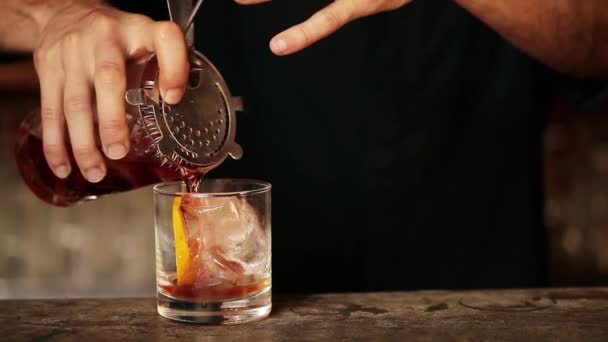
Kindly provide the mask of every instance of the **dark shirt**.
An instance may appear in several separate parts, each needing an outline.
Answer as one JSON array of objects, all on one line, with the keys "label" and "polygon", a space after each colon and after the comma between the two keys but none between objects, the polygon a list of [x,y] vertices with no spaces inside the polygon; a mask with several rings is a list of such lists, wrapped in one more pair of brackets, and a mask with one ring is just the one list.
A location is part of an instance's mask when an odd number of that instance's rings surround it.
[{"label": "dark shirt", "polygon": [[[224,0],[206,0],[196,25],[197,49],[209,57],[224,75],[234,94],[247,97],[248,110],[238,115],[237,141],[244,147],[245,155],[241,161],[228,160],[209,176],[255,178],[273,183],[273,291],[278,292],[304,292],[522,287],[547,286],[547,236],[543,223],[542,132],[561,77],[519,51],[481,22],[449,0],[418,0],[396,11],[379,14],[351,23],[335,34],[298,54],[284,57],[272,56],[267,44],[274,34],[306,19],[331,1],[312,0],[302,1],[274,0],[268,4],[246,7]],[[166,10],[163,0],[148,4],[146,14]],[[118,1],[127,10],[141,9],[140,2]]]},{"label": "dark shirt", "polygon": [[329,1],[276,1],[255,7],[243,7],[226,0],[207,0],[197,23],[197,48],[217,65],[235,94],[247,97],[248,110],[238,115],[237,140],[246,151],[241,161],[228,161],[209,176],[256,178],[273,183],[273,284],[275,292],[343,291],[497,287],[530,287],[547,285],[547,239],[543,221],[543,198],[541,158],[542,133],[552,96],[547,69],[522,53],[473,16],[450,1],[432,0],[416,1],[402,9],[358,20],[303,52],[282,58],[272,55],[267,46],[272,35],[309,17]]}]

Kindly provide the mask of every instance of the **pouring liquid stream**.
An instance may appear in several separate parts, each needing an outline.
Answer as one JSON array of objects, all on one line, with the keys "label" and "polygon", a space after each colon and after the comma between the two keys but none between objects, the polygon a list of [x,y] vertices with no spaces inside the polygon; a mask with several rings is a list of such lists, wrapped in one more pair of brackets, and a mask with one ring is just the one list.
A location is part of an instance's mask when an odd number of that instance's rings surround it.
[{"label": "pouring liquid stream", "polygon": [[202,186],[203,179],[207,173],[200,171],[193,171],[186,169],[181,169],[180,171],[182,180],[186,187],[186,191],[189,193],[193,193],[200,192],[201,184]]}]

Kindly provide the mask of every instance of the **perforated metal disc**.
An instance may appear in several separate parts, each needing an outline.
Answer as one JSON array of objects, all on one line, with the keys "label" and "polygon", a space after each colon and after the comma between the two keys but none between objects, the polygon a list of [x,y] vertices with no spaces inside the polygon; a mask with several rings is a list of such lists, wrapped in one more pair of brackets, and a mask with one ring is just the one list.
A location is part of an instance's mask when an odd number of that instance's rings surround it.
[{"label": "perforated metal disc", "polygon": [[165,162],[170,162],[179,167],[190,169],[210,169],[216,167],[229,155],[238,160],[242,154],[241,147],[235,143],[236,121],[235,111],[242,110],[242,102],[240,98],[232,96],[223,78],[210,61],[197,51],[192,51],[190,60],[191,68],[188,86],[181,101],[175,105],[169,105],[162,100],[157,87],[158,68],[155,58],[149,61],[142,75],[142,88],[128,90],[126,97],[128,103],[138,106],[144,129],[153,139],[157,156]]}]

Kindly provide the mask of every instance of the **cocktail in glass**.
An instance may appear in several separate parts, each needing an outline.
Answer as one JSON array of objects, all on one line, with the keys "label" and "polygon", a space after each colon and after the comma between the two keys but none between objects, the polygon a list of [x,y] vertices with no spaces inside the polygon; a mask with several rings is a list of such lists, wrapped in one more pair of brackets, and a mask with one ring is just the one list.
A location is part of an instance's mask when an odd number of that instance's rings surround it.
[{"label": "cocktail in glass", "polygon": [[269,315],[271,308],[271,185],[261,181],[233,179],[205,179],[198,193],[189,193],[182,182],[165,183],[154,186],[155,200],[156,255],[158,311],[161,316],[180,321],[214,324],[235,324],[256,321]]}]

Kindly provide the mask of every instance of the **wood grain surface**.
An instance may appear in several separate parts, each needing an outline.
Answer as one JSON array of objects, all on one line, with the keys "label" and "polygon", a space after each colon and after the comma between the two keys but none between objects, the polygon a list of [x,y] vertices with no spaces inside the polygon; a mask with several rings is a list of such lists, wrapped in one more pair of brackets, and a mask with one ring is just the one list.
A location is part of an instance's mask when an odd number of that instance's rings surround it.
[{"label": "wood grain surface", "polygon": [[552,340],[608,341],[608,288],[559,289],[483,291],[456,292],[442,291],[284,296],[275,298],[270,318],[256,323],[234,326],[209,326],[178,323],[160,317],[156,311],[156,303],[154,298],[128,299],[101,299],[0,301],[0,334],[2,340],[59,341],[90,341],[94,340],[139,341],[159,340],[166,341],[190,340],[287,341],[349,340],[360,341],[456,340],[461,341],[533,341]]}]

